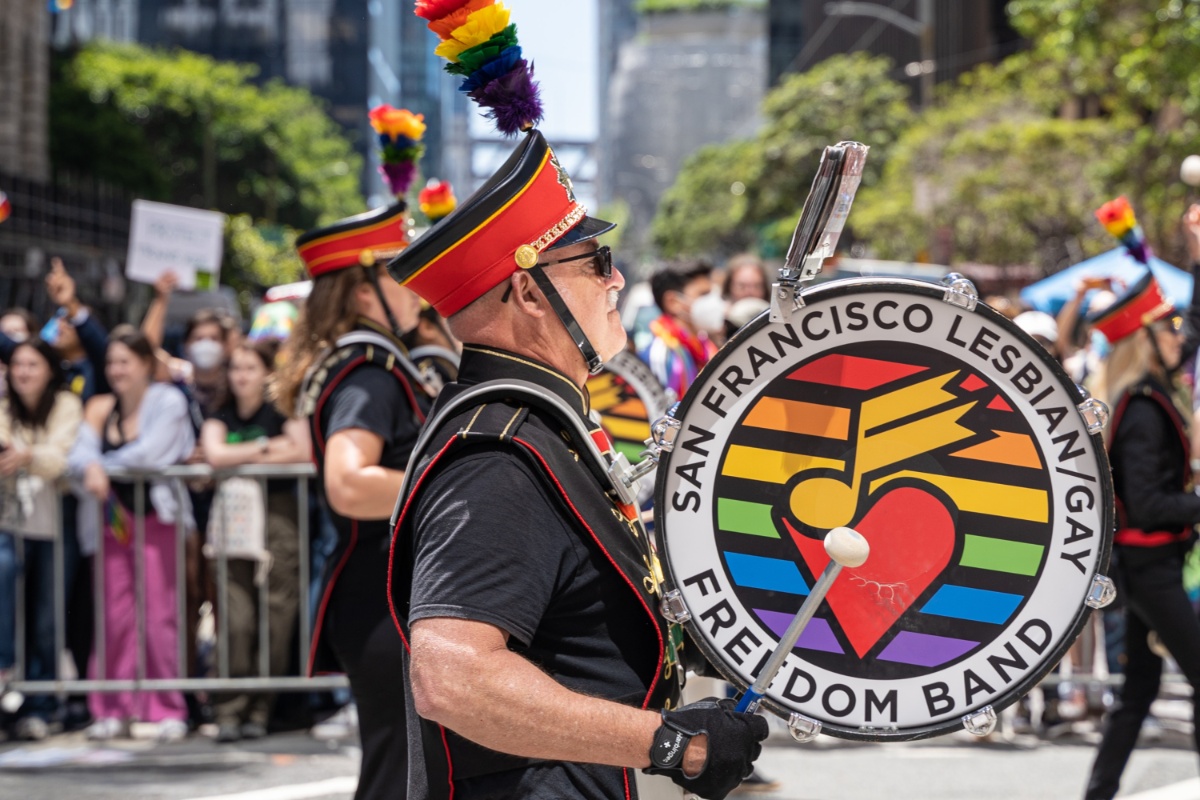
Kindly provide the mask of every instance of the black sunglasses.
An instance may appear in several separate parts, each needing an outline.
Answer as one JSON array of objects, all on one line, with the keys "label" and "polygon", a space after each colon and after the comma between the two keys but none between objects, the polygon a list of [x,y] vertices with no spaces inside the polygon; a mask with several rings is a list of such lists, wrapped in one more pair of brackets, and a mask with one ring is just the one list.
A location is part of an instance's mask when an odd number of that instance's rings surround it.
[{"label": "black sunglasses", "polygon": [[[611,279],[613,267],[612,261],[611,248],[606,245],[598,248],[594,251],[571,257],[554,261],[540,263],[534,266],[546,267],[579,260],[592,259],[592,267],[598,277],[606,281]],[[506,289],[501,298],[502,303],[507,303],[512,291],[511,283]]]},{"label": "black sunglasses", "polygon": [[539,265],[545,267],[580,260],[593,259],[593,269],[598,276],[606,280],[611,278],[613,269],[611,250],[609,246],[601,246],[592,252],[554,261],[546,262]]}]

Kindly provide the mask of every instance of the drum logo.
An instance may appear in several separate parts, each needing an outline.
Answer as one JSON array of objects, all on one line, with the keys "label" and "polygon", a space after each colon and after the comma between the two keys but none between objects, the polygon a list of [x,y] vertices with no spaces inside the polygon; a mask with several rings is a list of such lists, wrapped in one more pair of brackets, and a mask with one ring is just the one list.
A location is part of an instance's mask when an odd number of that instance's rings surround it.
[{"label": "drum logo", "polygon": [[706,370],[703,387],[689,394],[680,444],[659,484],[664,546],[673,583],[683,592],[707,650],[748,684],[828,562],[821,540],[830,528],[849,524],[868,539],[872,551],[865,565],[843,571],[771,688],[775,702],[832,724],[859,728],[922,728],[1004,700],[1069,638],[1102,553],[1106,521],[1094,441],[1086,434],[1067,387],[1055,382],[1045,356],[993,319],[916,297],[906,302],[854,294],[836,301],[810,303],[790,325],[764,324]]}]

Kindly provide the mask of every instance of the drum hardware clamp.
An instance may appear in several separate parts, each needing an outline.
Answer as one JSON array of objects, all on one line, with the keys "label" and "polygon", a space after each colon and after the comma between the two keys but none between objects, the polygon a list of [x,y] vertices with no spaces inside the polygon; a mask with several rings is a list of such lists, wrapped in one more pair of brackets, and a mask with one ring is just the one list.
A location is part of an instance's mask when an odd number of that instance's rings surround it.
[{"label": "drum hardware clamp", "polygon": [[1092,586],[1085,600],[1085,604],[1092,609],[1103,609],[1112,603],[1117,595],[1117,589],[1114,581],[1106,576],[1097,574],[1093,578]]},{"label": "drum hardware clamp", "polygon": [[645,441],[647,448],[642,454],[643,460],[632,466],[623,453],[615,453],[608,470],[610,476],[620,498],[625,504],[638,505],[638,480],[654,471],[657,467],[663,453],[669,453],[673,450],[675,439],[682,426],[682,422],[673,416],[679,404],[675,403],[668,411],[667,415],[654,422],[651,427],[651,437]]},{"label": "drum hardware clamp", "polygon": [[796,742],[807,743],[816,739],[821,733],[822,725],[819,721],[798,713],[793,713],[788,717],[787,726],[789,733]]},{"label": "drum hardware clamp", "polygon": [[979,295],[974,283],[960,273],[949,273],[942,280],[942,284],[946,287],[942,300],[948,304],[962,308],[968,311],[974,311],[979,301]]},{"label": "drum hardware clamp", "polygon": [[970,714],[963,716],[962,720],[965,732],[980,737],[987,736],[995,729],[998,718],[993,706],[988,705]]},{"label": "drum hardware clamp", "polygon": [[1076,386],[1084,401],[1077,405],[1077,409],[1084,421],[1089,435],[1095,435],[1101,433],[1108,424],[1111,416],[1110,410],[1106,404],[1090,395],[1087,389],[1080,385]]}]

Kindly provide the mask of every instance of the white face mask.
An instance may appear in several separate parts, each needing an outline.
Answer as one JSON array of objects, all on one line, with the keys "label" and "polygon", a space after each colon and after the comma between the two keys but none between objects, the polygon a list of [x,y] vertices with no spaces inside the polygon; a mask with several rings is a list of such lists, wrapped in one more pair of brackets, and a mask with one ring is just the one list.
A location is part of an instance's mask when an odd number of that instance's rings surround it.
[{"label": "white face mask", "polygon": [[219,342],[207,339],[194,342],[186,347],[186,357],[197,369],[206,370],[215,368],[221,364],[224,356],[224,348]]},{"label": "white face mask", "polygon": [[724,299],[719,294],[711,293],[698,298],[691,304],[690,315],[692,324],[697,330],[709,332],[724,330],[724,317],[726,306]]}]

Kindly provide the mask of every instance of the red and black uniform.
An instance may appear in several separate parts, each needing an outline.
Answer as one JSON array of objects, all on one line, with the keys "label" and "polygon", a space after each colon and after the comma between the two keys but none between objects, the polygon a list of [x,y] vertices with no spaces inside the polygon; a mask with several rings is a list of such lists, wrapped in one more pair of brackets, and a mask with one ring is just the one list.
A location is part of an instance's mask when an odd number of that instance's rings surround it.
[{"label": "red and black uniform", "polygon": [[[1150,376],[1132,387],[1117,404],[1110,424],[1113,434],[1109,451],[1118,510],[1118,528],[1114,540],[1115,572],[1126,612],[1124,683],[1119,697],[1106,722],[1103,738],[1087,785],[1086,800],[1108,800],[1116,794],[1122,772],[1137,741],[1139,731],[1160,688],[1162,659],[1151,650],[1147,638],[1153,630],[1178,664],[1193,688],[1193,720],[1200,718],[1200,623],[1183,587],[1182,574],[1185,556],[1195,541],[1194,526],[1200,522],[1200,497],[1194,493],[1187,425],[1165,384]],[[1198,304],[1195,294],[1187,319],[1188,338],[1183,347],[1182,360],[1190,358],[1200,341]],[[1196,750],[1200,753],[1200,725],[1194,733]]]},{"label": "red and black uniform", "polygon": [[[448,386],[440,396],[402,504],[392,551],[390,592],[397,628],[408,642],[411,622],[447,616],[489,623],[509,633],[509,646],[569,689],[640,708],[670,707],[677,699],[677,681],[667,655],[671,632],[659,613],[645,535],[615,498],[589,461],[588,446],[575,426],[581,422],[594,442],[604,435],[587,417],[587,396],[564,375],[525,356],[469,345],[464,348],[458,382]],[[596,765],[531,760],[490,751],[413,714],[408,694],[408,779],[394,787],[395,795],[410,798],[636,798],[632,770]],[[533,383],[534,394],[497,394],[438,415],[457,396],[489,381]],[[570,407],[571,421],[538,396],[555,397]],[[397,685],[409,687],[408,658],[395,677]]]},{"label": "red and black uniform", "polygon": [[336,548],[327,563],[316,617],[309,673],[344,672],[349,680],[358,711],[363,759],[356,800],[403,797],[396,789],[405,776],[405,692],[398,676],[403,664],[404,645],[391,622],[386,595],[389,520],[360,520],[340,515],[329,507],[324,482],[324,455],[327,442],[337,431],[364,429],[382,438],[384,445],[379,465],[396,471],[405,469],[429,403],[410,367],[401,362],[404,351],[395,338],[379,326],[362,319],[354,334],[373,334],[378,344],[360,342],[339,347],[317,366],[305,389],[321,501],[333,520],[338,536]]}]

